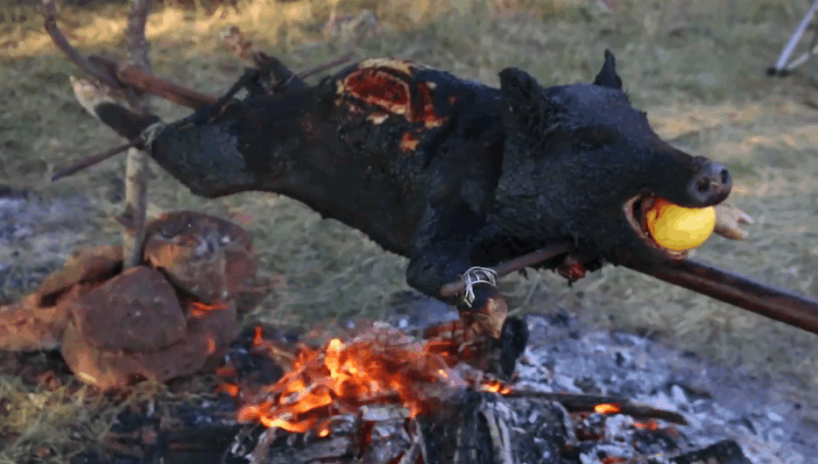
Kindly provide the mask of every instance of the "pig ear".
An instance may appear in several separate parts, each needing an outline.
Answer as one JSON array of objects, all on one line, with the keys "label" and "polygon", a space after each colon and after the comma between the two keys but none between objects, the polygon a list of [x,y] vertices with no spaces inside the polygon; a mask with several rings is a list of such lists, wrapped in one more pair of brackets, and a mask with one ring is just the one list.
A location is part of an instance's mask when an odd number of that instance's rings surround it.
[{"label": "pig ear", "polygon": [[501,88],[504,124],[512,133],[521,131],[530,135],[536,135],[543,136],[557,127],[562,108],[559,104],[547,97],[539,83],[531,76],[525,72],[516,68],[506,68],[499,73]]},{"label": "pig ear", "polygon": [[615,68],[616,66],[614,54],[607,49],[605,51],[605,60],[602,68],[595,78],[594,83],[595,85],[621,90],[622,88],[622,80],[617,74]]}]

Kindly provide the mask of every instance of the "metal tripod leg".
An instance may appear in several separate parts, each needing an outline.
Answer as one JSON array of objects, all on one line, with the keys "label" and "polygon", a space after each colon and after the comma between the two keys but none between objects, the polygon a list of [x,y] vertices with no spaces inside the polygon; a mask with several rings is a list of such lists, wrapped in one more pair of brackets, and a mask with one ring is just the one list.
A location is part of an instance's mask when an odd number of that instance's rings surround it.
[{"label": "metal tripod leg", "polygon": [[811,50],[800,57],[788,65],[787,63],[795,48],[803,36],[818,8],[818,0],[816,0],[811,6],[809,10],[785,46],[778,60],[775,65],[767,70],[767,74],[770,76],[778,75],[783,77],[789,74],[792,70],[801,65],[814,55],[818,53],[818,47],[813,46]]},{"label": "metal tripod leg", "polygon": [[816,33],[813,38],[812,44],[810,45],[810,49],[797,58],[790,62],[782,72],[782,76],[786,73],[792,72],[795,69],[805,63],[811,58],[818,55],[818,33]]}]

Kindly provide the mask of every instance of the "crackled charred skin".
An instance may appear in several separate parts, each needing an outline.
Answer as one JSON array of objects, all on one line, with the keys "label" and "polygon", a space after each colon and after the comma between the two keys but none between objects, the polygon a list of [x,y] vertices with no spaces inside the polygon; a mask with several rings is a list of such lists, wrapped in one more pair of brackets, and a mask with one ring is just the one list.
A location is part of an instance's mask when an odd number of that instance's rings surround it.
[{"label": "crackled charred skin", "polygon": [[[362,61],[309,89],[272,96],[255,96],[233,104],[207,125],[169,124],[156,139],[150,151],[154,160],[195,194],[210,198],[251,190],[268,191],[289,195],[324,215],[361,230],[387,250],[408,257],[418,241],[415,232],[431,200],[441,201],[447,210],[459,209],[473,221],[486,214],[501,166],[504,136],[499,114],[499,91],[411,62],[383,59]],[[106,107],[104,121],[122,135],[134,137],[157,119],[138,118],[139,124],[129,123],[124,109]],[[457,226],[451,233],[472,235],[474,231]]]},{"label": "crackled charred skin", "polygon": [[[669,146],[652,131],[645,114],[632,108],[616,72],[613,54],[606,51],[604,65],[592,83],[543,88],[534,78],[517,68],[502,70],[499,90],[411,62],[387,59],[366,60],[346,68],[313,87],[294,89],[273,96],[256,94],[232,103],[209,123],[173,123],[164,128],[149,150],[154,160],[197,195],[212,198],[250,190],[277,192],[294,198],[323,215],[360,230],[385,249],[409,258],[407,281],[414,288],[435,298],[441,286],[458,278],[471,266],[491,266],[559,241],[572,240],[582,261],[558,257],[538,267],[559,269],[570,278],[578,278],[608,262],[622,265],[634,260],[659,261],[680,258],[659,246],[641,229],[636,210],[641,201],[656,196],[690,208],[719,204],[729,195],[732,182],[726,168],[703,157],[695,157]],[[480,330],[496,338],[508,328],[507,318],[484,315],[486,308],[506,307],[501,294],[493,287],[479,284],[475,289],[474,312],[482,322]],[[123,108],[107,105],[99,117],[122,135],[134,136],[159,119],[128,115]],[[465,320],[462,330],[475,325]]]}]

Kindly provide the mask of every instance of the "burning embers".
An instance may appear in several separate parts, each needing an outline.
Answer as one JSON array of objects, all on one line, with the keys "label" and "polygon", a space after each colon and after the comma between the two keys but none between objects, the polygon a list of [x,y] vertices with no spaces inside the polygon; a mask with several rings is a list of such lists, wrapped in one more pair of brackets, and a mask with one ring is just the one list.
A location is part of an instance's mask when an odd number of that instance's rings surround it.
[{"label": "burning embers", "polygon": [[[679,413],[638,404],[613,396],[549,393],[511,387],[441,353],[440,345],[447,340],[417,340],[385,324],[379,324],[346,342],[336,337],[317,349],[301,345],[291,362],[291,370],[276,382],[247,394],[235,383],[225,384],[221,389],[242,400],[237,415],[238,421],[259,424],[263,430],[248,447],[245,434],[238,437],[225,462],[281,463],[304,462],[415,464],[458,463],[584,463],[612,464],[621,462],[688,463],[683,438],[673,424],[688,424]],[[698,453],[718,464],[723,456],[742,457],[741,449],[728,440]],[[265,340],[258,328],[253,344],[254,350],[271,351],[275,343]],[[222,374],[234,375],[233,368],[222,368]]]},{"label": "burning embers", "polygon": [[64,358],[75,375],[84,382],[104,388],[122,387],[144,377],[162,381],[197,372],[232,341],[236,327],[237,300],[255,294],[256,260],[249,234],[238,226],[218,218],[191,212],[182,211],[165,214],[147,226],[143,265],[122,271],[122,251],[120,247],[99,247],[80,250],[69,257],[64,268],[50,275],[35,292],[13,305],[0,308],[0,348],[15,351],[30,351],[60,347]]},{"label": "burning embers", "polygon": [[[334,417],[346,414],[354,414],[365,406],[393,405],[405,408],[409,417],[427,415],[456,393],[470,386],[476,386],[487,391],[508,392],[508,387],[496,380],[483,381],[473,370],[457,364],[439,353],[442,340],[416,340],[397,330],[381,325],[377,325],[346,343],[335,337],[321,348],[312,348],[302,345],[292,363],[291,370],[276,383],[261,389],[254,402],[244,405],[238,415],[240,422],[256,421],[270,428],[278,428],[292,432],[315,432],[321,437],[329,435],[331,422]],[[258,331],[255,346],[266,345]],[[224,389],[238,393],[238,389],[232,383]]]}]

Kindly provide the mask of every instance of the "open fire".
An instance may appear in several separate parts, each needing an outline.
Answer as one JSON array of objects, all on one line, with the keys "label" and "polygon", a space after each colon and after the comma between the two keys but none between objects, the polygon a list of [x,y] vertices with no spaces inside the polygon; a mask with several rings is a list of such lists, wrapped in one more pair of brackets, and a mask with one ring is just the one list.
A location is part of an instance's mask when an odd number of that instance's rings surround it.
[{"label": "open fire", "polygon": [[420,340],[380,322],[359,335],[347,339],[333,338],[319,347],[302,344],[289,353],[283,345],[266,338],[261,326],[255,328],[251,351],[281,360],[288,372],[275,382],[260,387],[237,380],[236,369],[228,364],[216,370],[226,381],[218,388],[238,400],[236,419],[257,431],[251,445],[234,443],[225,462],[270,464],[299,461],[304,462],[419,464],[454,463],[626,463],[687,464],[699,459],[717,464],[757,464],[744,456],[741,446],[730,440],[706,439],[695,444],[685,436],[690,424],[680,412],[652,407],[609,395],[553,392],[536,388],[525,366],[522,380],[511,385],[489,377],[445,354],[452,352],[451,340]]},{"label": "open fire", "polygon": [[[428,414],[454,393],[468,387],[487,392],[510,393],[510,387],[496,379],[486,378],[470,368],[459,364],[454,357],[441,354],[451,351],[446,339],[416,340],[397,330],[381,326],[377,326],[345,343],[336,337],[319,349],[300,344],[288,372],[275,384],[263,387],[249,399],[241,393],[241,388],[235,383],[225,383],[219,389],[248,402],[239,409],[238,418],[239,422],[258,422],[269,428],[280,428],[287,431],[301,433],[312,431],[322,438],[330,434],[329,424],[333,417],[357,412],[363,406],[386,405],[398,405],[406,409],[410,418]],[[261,327],[257,327],[253,343],[254,349],[268,352],[274,349],[272,344],[264,339]],[[221,374],[233,374],[232,369],[221,368]]]}]

